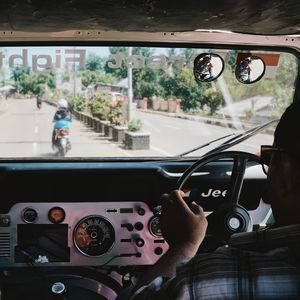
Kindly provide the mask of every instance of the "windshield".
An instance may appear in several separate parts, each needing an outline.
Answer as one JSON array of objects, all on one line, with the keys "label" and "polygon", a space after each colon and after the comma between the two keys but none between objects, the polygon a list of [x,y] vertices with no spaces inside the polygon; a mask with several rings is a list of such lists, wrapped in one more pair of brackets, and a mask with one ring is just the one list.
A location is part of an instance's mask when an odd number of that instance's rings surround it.
[{"label": "windshield", "polygon": [[[187,48],[79,46],[73,47],[50,46],[52,47],[1,47],[0,52],[0,158],[108,157],[172,157],[223,136],[243,131],[280,117],[285,108],[293,101],[298,68],[298,58],[290,53],[274,51]],[[257,153],[260,144],[272,144],[273,134],[271,127],[234,148]],[[202,154],[202,149],[188,154],[193,156]],[[258,74],[260,68],[264,68],[261,74]]]}]

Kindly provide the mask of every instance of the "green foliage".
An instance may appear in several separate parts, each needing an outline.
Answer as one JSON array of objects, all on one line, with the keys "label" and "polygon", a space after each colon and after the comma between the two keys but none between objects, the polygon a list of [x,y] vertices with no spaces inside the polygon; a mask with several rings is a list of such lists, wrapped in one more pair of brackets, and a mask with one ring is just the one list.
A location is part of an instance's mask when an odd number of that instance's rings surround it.
[{"label": "green foliage", "polygon": [[114,76],[113,78],[112,74],[105,74],[103,71],[99,70],[93,71],[89,70],[85,70],[81,72],[81,75],[82,83],[84,87],[88,87],[91,84],[99,83],[108,84],[112,84],[114,81]]},{"label": "green foliage", "polygon": [[119,54],[120,54],[122,58],[128,57],[128,47],[109,47],[110,53],[112,56],[107,61],[104,67],[104,69],[107,74],[111,74],[119,80],[127,77],[127,67],[124,59],[123,58],[122,63],[120,67],[115,69],[108,66],[108,62],[115,64],[115,60],[111,58],[114,56],[112,55]]},{"label": "green foliage", "polygon": [[133,86],[134,98],[139,99],[146,97],[157,96],[161,95],[162,91],[162,89],[159,83],[159,78],[157,74],[157,71],[146,67],[146,68],[139,70],[135,70],[133,73]]},{"label": "green foliage", "polygon": [[14,80],[15,84],[14,84],[16,88],[18,93],[26,94],[43,95],[45,92],[47,87],[54,91],[55,87],[55,81],[53,73],[47,74],[40,74],[32,73],[30,68],[17,67],[12,70],[12,74],[11,78]]},{"label": "green foliage", "polygon": [[136,132],[141,130],[143,125],[141,120],[139,119],[132,119],[128,124],[128,131],[132,132]]},{"label": "green foliage", "polygon": [[111,98],[106,95],[100,94],[95,94],[91,99],[89,102],[89,108],[92,115],[93,116],[101,120],[108,120],[108,115],[110,111],[110,107],[109,106]]},{"label": "green foliage", "polygon": [[86,70],[93,71],[95,71],[103,69],[104,65],[104,59],[101,57],[93,53],[92,53],[88,55],[85,66]]},{"label": "green foliage", "polygon": [[67,82],[71,81],[70,80],[70,75],[66,73],[65,72],[62,76],[62,83]]},{"label": "green foliage", "polygon": [[87,99],[83,96],[76,96],[71,98],[71,105],[76,111],[83,112],[87,110],[88,104]]},{"label": "green foliage", "polygon": [[223,103],[224,102],[222,93],[221,92],[216,86],[211,86],[213,87],[208,88],[204,91],[205,103],[210,109],[210,115],[214,115],[217,110]]},{"label": "green foliage", "polygon": [[185,66],[191,68],[193,68],[193,64],[195,59],[198,54],[196,50],[191,48],[185,48],[184,50],[183,48],[182,54],[185,58],[185,62],[186,62]]},{"label": "green foliage", "polygon": [[160,95],[165,98],[176,96],[174,95],[177,94],[178,87],[178,83],[174,75],[173,77],[171,74],[164,71],[162,71],[160,72],[159,81],[159,85],[161,88],[161,90]]},{"label": "green foliage", "polygon": [[110,123],[116,125],[120,125],[124,123],[124,121],[122,117],[122,103],[119,101],[114,104],[111,104],[109,107],[109,111],[107,116]]},{"label": "green foliage", "polygon": [[276,84],[271,85],[270,92],[274,96],[272,104],[276,112],[276,117],[280,117],[288,105],[293,101],[293,97],[295,90],[295,81],[297,77],[298,67],[297,60],[291,54],[283,53],[280,55],[279,66],[276,74],[275,81],[276,79]]},{"label": "green foliage", "polygon": [[206,98],[204,93],[207,88],[211,87],[211,83],[204,83],[198,84],[194,78],[193,71],[185,68],[176,74],[175,79],[177,86],[173,87],[174,91],[174,95],[178,98],[182,99],[182,107],[184,111],[194,110],[200,107],[202,108],[204,104],[210,105],[210,102]]},{"label": "green foliage", "polygon": [[22,88],[21,83],[26,75],[29,75],[31,70],[30,67],[22,67],[18,66],[14,68],[11,73],[11,79],[13,79],[15,83],[14,85],[18,93],[20,93],[21,89]]}]

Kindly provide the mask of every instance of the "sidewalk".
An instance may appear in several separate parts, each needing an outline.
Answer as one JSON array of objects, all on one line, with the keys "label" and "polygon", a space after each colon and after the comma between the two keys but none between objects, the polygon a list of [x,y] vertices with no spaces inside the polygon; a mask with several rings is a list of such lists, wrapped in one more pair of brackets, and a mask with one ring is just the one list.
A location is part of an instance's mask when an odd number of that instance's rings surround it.
[{"label": "sidewalk", "polygon": [[7,102],[6,100],[2,100],[1,98],[0,103],[0,115],[4,114],[7,110],[8,104],[7,106]]}]

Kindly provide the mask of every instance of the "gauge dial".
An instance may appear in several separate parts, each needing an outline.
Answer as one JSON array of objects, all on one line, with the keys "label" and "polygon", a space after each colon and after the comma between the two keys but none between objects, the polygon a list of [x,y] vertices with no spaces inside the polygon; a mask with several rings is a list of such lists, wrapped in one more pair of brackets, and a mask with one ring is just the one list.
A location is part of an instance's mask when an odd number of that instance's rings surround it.
[{"label": "gauge dial", "polygon": [[109,251],[113,244],[115,240],[115,232],[112,224],[101,216],[88,216],[80,221],[76,226],[74,232],[74,241],[77,248],[80,252],[86,255],[91,256],[99,256]]},{"label": "gauge dial", "polygon": [[149,222],[149,230],[152,235],[156,237],[160,238],[162,237],[162,233],[161,229],[159,225],[159,218],[157,217],[152,217],[150,221]]},{"label": "gauge dial", "polygon": [[32,208],[25,208],[22,212],[22,217],[25,223],[33,223],[37,220],[38,216],[38,214],[36,210]]},{"label": "gauge dial", "polygon": [[62,222],[65,218],[65,211],[60,207],[55,207],[51,208],[48,214],[48,217],[51,222],[57,224]]}]

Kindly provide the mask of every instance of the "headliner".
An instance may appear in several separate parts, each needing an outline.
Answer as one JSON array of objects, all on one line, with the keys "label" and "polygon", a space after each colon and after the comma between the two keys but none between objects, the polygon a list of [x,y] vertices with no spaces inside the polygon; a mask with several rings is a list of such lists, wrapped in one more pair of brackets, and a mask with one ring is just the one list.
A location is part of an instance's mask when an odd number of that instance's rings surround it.
[{"label": "headliner", "polygon": [[221,0],[195,1],[187,0],[183,1],[149,0],[0,0],[0,30],[40,32],[50,32],[81,29],[80,30],[94,29],[101,30],[158,32],[181,31],[192,31],[198,29],[226,30],[236,32],[267,35],[280,34],[300,34],[300,0]]}]

